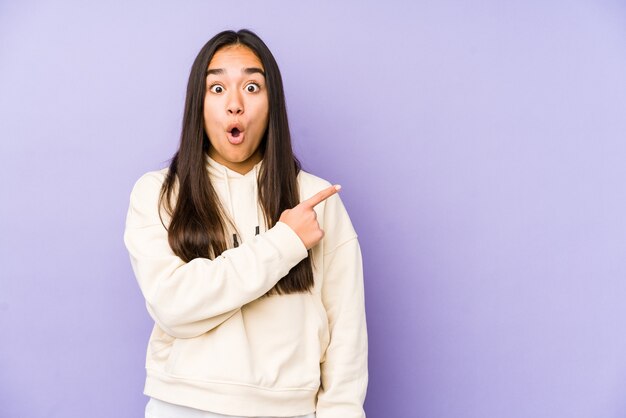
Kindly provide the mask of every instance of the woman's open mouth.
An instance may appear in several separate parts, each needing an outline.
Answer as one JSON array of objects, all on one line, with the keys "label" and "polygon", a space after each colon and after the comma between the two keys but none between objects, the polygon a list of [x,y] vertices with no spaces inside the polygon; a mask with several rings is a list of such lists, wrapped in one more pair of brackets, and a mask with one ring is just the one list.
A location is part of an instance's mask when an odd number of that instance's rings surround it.
[{"label": "woman's open mouth", "polygon": [[227,133],[227,137],[229,142],[234,145],[237,145],[242,143],[244,138],[244,132],[238,127],[232,127]]}]

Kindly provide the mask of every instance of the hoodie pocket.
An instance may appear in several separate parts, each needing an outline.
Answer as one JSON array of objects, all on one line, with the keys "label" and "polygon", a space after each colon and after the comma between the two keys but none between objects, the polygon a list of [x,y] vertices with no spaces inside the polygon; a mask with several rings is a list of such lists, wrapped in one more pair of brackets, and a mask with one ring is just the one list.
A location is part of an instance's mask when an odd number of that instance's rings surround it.
[{"label": "hoodie pocket", "polygon": [[164,364],[170,356],[174,342],[176,338],[171,336],[163,331],[159,326],[155,324],[149,341],[148,350],[149,356],[147,362],[155,364]]},{"label": "hoodie pocket", "polygon": [[161,369],[168,374],[199,381],[246,385],[274,390],[291,390],[295,389],[317,390],[320,382],[320,363],[329,341],[328,323],[324,308],[319,297],[308,294],[287,294],[258,299],[242,307],[239,312],[211,331],[193,338],[175,339],[170,350],[162,350],[167,359]]}]

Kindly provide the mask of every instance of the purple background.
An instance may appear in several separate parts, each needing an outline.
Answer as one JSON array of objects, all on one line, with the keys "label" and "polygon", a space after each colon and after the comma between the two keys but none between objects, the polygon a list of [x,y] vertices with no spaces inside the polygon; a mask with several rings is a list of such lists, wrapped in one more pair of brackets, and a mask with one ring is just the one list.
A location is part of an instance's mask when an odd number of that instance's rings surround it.
[{"label": "purple background", "polygon": [[186,81],[193,58],[206,40],[222,29],[247,27],[257,32],[274,52],[283,74],[296,150],[307,170],[344,186],[341,193],[361,239],[366,271],[366,297],[370,344],[370,383],[366,407],[369,417],[484,418],[625,417],[626,413],[626,7],[621,1],[487,1],[285,2],[133,1],[86,2],[0,1],[0,148],[3,165],[0,253],[0,417],[141,417],[146,399],[142,394],[146,343],[152,324],[130,267],[122,236],[130,189],[141,173],[163,167],[177,147]]}]

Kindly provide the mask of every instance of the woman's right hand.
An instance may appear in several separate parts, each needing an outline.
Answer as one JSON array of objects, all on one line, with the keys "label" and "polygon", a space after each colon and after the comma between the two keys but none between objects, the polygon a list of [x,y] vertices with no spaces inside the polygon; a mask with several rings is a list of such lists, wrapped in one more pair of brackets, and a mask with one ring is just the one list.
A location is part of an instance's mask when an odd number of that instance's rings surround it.
[{"label": "woman's right hand", "polygon": [[336,193],[341,189],[341,185],[333,185],[319,192],[310,198],[303,201],[293,208],[283,211],[278,221],[285,223],[294,230],[304,244],[307,250],[318,244],[324,236],[324,232],[319,225],[314,207]]}]

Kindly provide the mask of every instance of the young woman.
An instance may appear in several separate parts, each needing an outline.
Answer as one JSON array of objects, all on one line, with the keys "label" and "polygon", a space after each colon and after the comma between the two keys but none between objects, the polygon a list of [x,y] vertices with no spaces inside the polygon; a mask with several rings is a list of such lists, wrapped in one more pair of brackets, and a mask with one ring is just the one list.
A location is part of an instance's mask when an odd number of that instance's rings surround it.
[{"label": "young woman", "polygon": [[338,187],[301,170],[292,150],[281,76],[274,58],[262,40],[248,30],[221,32],[207,42],[196,57],[189,77],[180,146],[168,168],[143,175],[135,184],[131,195],[124,239],[148,311],[155,323],[147,349],[145,394],[151,397],[146,407],[146,417],[280,417],[361,418],[368,380],[367,345],[361,254],[355,231],[337,193]]}]

